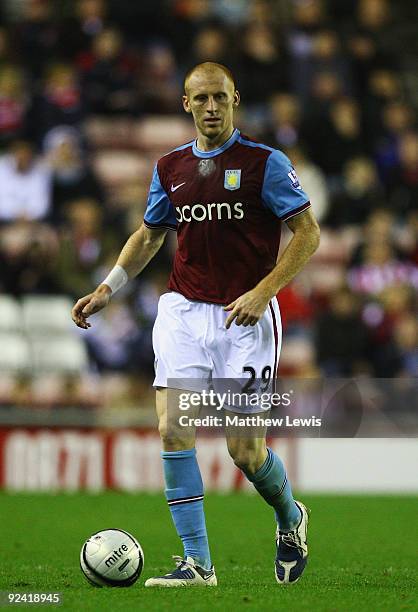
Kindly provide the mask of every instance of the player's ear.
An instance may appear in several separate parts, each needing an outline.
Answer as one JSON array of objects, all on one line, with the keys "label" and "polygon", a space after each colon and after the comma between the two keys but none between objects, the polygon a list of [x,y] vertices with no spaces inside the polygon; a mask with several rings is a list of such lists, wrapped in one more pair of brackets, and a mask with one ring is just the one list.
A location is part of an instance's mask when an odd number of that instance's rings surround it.
[{"label": "player's ear", "polygon": [[192,112],[188,97],[186,96],[188,95],[183,95],[182,99],[183,107],[186,113],[190,113]]},{"label": "player's ear", "polygon": [[240,101],[240,94],[238,90],[235,90],[233,100],[233,106],[237,107],[239,105]]}]

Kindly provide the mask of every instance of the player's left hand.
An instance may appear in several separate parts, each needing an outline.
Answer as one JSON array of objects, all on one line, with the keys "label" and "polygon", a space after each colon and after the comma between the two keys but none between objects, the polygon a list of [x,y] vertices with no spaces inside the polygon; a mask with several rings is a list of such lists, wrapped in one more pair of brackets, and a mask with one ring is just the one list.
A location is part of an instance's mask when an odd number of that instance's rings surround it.
[{"label": "player's left hand", "polygon": [[256,287],[242,295],[228,305],[224,307],[224,311],[231,311],[225,323],[226,329],[229,329],[235,318],[236,325],[253,326],[257,323],[264,313],[271,298],[271,296],[266,294],[262,289]]}]

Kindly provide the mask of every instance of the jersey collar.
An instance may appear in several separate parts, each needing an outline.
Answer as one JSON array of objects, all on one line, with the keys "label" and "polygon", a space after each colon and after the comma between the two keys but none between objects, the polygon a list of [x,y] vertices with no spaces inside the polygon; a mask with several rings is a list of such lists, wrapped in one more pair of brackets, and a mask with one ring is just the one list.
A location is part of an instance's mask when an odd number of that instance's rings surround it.
[{"label": "jersey collar", "polygon": [[240,132],[236,127],[228,140],[221,146],[213,150],[209,151],[201,151],[197,146],[197,138],[193,143],[193,147],[192,147],[194,155],[200,158],[208,158],[215,157],[229,148],[236,142],[240,135]]}]

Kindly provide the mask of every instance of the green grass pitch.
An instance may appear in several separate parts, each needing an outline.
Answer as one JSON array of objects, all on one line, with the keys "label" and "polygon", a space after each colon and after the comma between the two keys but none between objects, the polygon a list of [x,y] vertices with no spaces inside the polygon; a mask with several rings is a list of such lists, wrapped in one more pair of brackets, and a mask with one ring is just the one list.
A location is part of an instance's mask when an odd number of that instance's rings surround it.
[{"label": "green grass pitch", "polygon": [[[326,496],[305,495],[300,497],[312,510],[309,537],[310,561],[302,579],[295,585],[283,587],[276,584],[273,571],[274,548],[272,511],[255,495],[241,494],[222,495],[208,494],[206,500],[206,514],[213,558],[216,566],[219,584],[217,588],[191,589],[144,589],[143,584],[146,577],[166,572],[173,567],[170,554],[182,554],[162,495],[134,495],[111,492],[97,495],[78,494],[54,495],[0,494],[1,539],[0,589],[14,592],[35,591],[60,591],[63,597],[62,610],[124,610],[181,611],[232,610],[235,605],[243,610],[342,611],[418,610],[416,595],[418,497]],[[124,589],[91,587],[80,573],[78,562],[79,551],[84,540],[93,532],[107,527],[119,527],[132,532],[141,542],[145,555],[145,568],[138,582],[132,587]]]}]

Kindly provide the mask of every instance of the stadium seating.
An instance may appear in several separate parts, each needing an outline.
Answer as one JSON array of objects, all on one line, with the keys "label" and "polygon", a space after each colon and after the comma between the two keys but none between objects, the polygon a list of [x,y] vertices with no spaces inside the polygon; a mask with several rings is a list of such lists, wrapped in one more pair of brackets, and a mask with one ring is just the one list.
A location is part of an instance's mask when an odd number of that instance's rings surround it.
[{"label": "stadium seating", "polygon": [[85,371],[88,366],[87,350],[82,339],[75,333],[70,314],[72,302],[67,296],[56,296],[30,295],[23,298],[22,304],[17,300],[9,296],[0,296],[0,373],[18,376],[22,374],[37,376],[42,373],[49,374],[77,374]]},{"label": "stadium seating", "polygon": [[169,116],[148,116],[134,126],[134,137],[137,147],[142,150],[149,151],[167,151],[194,139],[196,135],[193,124],[190,120],[181,117]]},{"label": "stadium seating", "polygon": [[101,117],[90,117],[85,124],[85,131],[92,148],[100,150],[118,149],[148,151],[161,151],[166,152],[182,143],[195,139],[195,132],[192,122],[186,118],[169,115],[151,115],[139,120],[134,120],[124,117],[108,119]]},{"label": "stadium seating", "polygon": [[281,375],[288,376],[292,376],[298,374],[307,372],[312,368],[315,361],[315,354],[311,339],[306,336],[297,336],[293,337],[288,337],[285,343],[283,344],[280,357],[280,369]]},{"label": "stadium seating", "polygon": [[29,372],[31,369],[31,356],[29,344],[27,338],[18,332],[0,332],[0,373],[8,373],[19,374]]},{"label": "stadium seating", "polygon": [[11,296],[5,295],[0,295],[0,331],[16,331],[20,329],[22,321],[22,312],[20,303],[16,299]]},{"label": "stadium seating", "polygon": [[94,149],[119,148],[124,148],[128,149],[135,146],[134,139],[134,120],[123,117],[116,117],[109,120],[104,117],[93,116],[88,118],[84,125],[84,129],[90,145]]},{"label": "stadium seating", "polygon": [[152,166],[147,157],[131,151],[123,150],[115,150],[104,150],[97,152],[93,159],[93,166],[98,176],[105,186],[111,186],[137,180],[150,180],[152,172]]},{"label": "stadium seating", "polygon": [[43,372],[70,373],[82,373],[88,366],[88,358],[85,346],[80,338],[71,336],[65,336],[52,338],[40,337],[31,339],[31,348],[33,363],[35,374]]},{"label": "stadium seating", "polygon": [[70,314],[73,303],[70,298],[63,296],[47,296],[29,295],[24,297],[22,305],[24,326],[27,333],[31,335],[50,333],[57,334],[65,334],[72,330],[73,325]]}]

